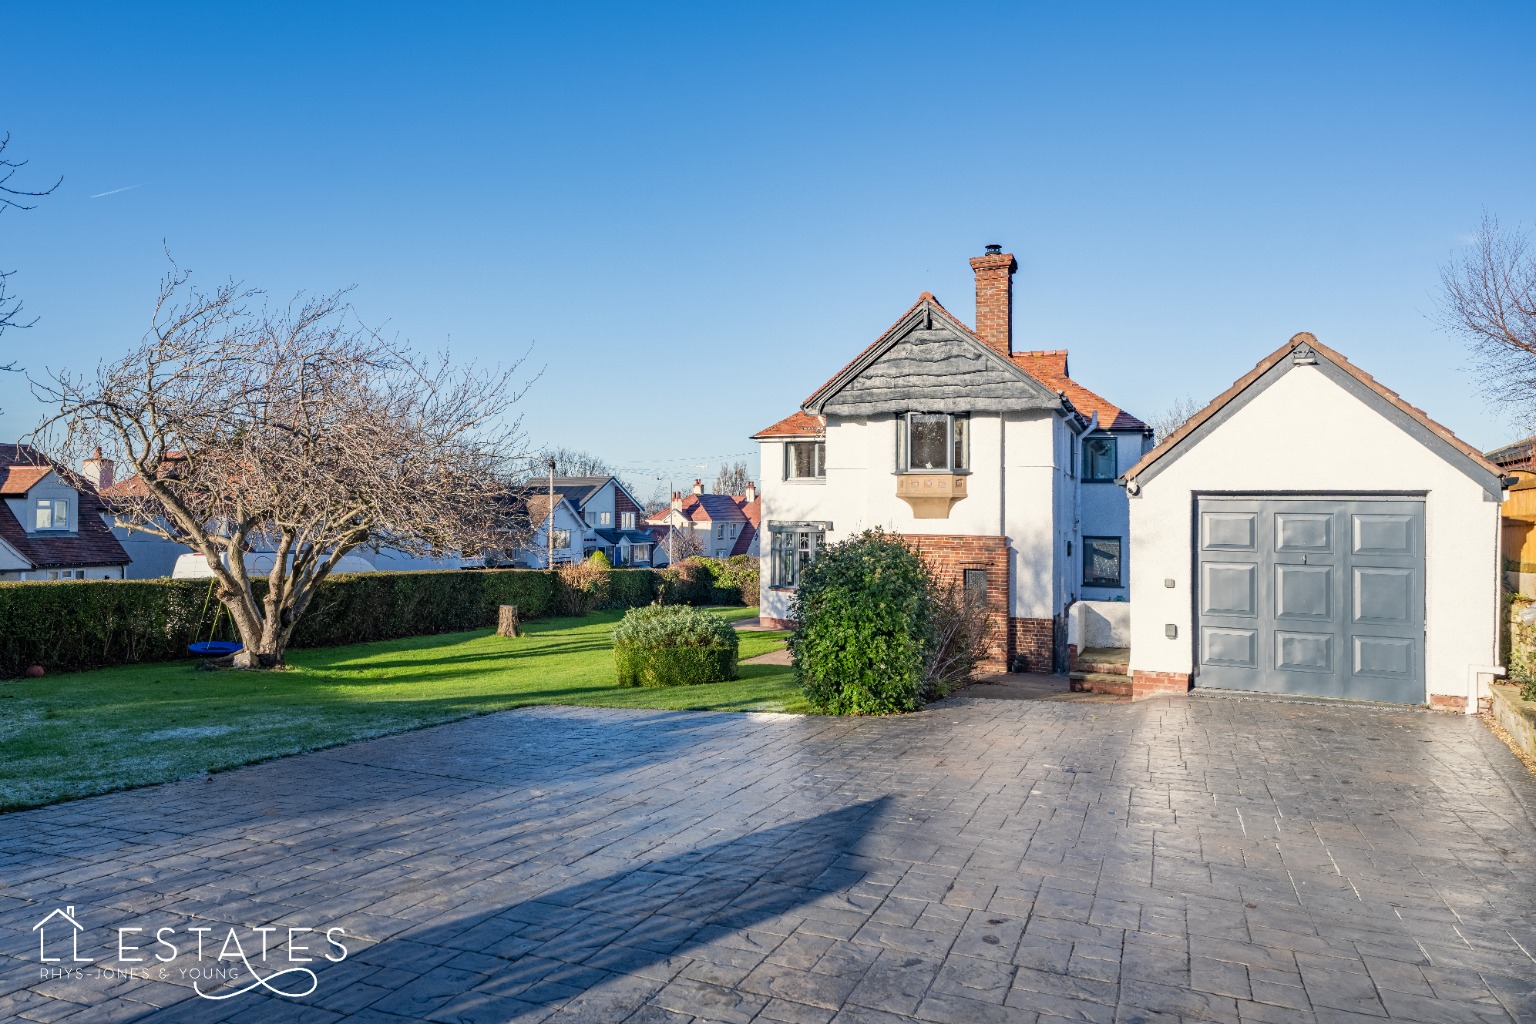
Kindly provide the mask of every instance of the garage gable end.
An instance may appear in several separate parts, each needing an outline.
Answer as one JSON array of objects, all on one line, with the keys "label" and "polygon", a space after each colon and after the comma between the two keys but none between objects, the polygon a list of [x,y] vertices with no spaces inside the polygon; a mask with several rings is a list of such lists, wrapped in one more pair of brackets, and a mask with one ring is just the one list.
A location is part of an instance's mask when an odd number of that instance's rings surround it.
[{"label": "garage gable end", "polygon": [[1286,374],[1300,367],[1314,367],[1344,390],[1478,484],[1493,501],[1502,497],[1502,472],[1474,448],[1351,363],[1347,358],[1318,342],[1312,334],[1304,332],[1297,334],[1166,438],[1119,479],[1128,486],[1147,483]]}]

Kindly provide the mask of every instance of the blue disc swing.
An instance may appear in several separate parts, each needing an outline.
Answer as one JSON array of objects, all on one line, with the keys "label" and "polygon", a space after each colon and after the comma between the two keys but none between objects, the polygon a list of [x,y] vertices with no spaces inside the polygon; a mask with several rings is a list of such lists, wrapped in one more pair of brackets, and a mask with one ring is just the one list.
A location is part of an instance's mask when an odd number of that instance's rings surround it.
[{"label": "blue disc swing", "polygon": [[[209,639],[188,644],[188,651],[194,655],[202,657],[222,657],[231,655],[243,649],[241,642],[212,639],[216,632],[219,618],[224,612],[224,606],[221,601],[217,608],[209,629]],[[208,605],[212,598],[216,579],[210,579],[209,587],[200,621],[206,612]]]}]

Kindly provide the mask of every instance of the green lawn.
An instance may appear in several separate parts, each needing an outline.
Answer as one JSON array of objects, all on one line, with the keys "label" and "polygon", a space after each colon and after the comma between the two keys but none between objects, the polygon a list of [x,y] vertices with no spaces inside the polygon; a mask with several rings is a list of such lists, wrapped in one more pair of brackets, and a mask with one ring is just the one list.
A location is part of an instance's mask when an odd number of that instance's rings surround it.
[{"label": "green lawn", "polygon": [[[532,704],[567,704],[614,707],[807,712],[787,666],[741,665],[740,680],[700,686],[642,689],[617,687],[609,633],[621,612],[599,612],[582,619],[555,619],[527,623],[525,636],[508,640],[483,630],[346,647],[289,652],[290,668],[280,672],[198,671],[193,660],[132,666],[32,679],[0,681],[0,809],[11,809],[164,781],[455,719]],[[739,652],[742,660],[784,647],[784,633],[742,632]],[[757,609],[729,608],[714,610],[727,619],[751,618]]]}]

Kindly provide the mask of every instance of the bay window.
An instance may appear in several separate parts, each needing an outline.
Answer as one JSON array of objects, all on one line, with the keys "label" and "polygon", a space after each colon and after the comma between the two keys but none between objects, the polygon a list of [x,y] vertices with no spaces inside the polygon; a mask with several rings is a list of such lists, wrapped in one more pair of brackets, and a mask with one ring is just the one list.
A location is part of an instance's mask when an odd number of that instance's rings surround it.
[{"label": "bay window", "polygon": [[955,473],[969,471],[969,415],[965,414],[913,412],[897,416],[897,473]]},{"label": "bay window", "polygon": [[825,543],[825,531],[818,526],[770,526],[771,546],[771,570],[770,585],[777,588],[797,588],[801,571],[815,559],[819,550]]}]

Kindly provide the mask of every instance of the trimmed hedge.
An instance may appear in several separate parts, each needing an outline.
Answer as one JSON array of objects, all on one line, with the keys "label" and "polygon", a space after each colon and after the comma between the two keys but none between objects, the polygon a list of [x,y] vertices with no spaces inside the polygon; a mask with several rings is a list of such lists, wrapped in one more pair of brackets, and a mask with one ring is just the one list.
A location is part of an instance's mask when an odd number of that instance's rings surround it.
[{"label": "trimmed hedge", "polygon": [[717,617],[692,607],[651,605],[630,610],[613,631],[615,660],[619,685],[652,687],[707,684],[737,678],[739,639],[734,628]]},{"label": "trimmed hedge", "polygon": [[[187,644],[208,639],[216,617],[219,625],[212,638],[235,639],[228,617],[210,594],[210,580],[0,582],[0,678],[21,675],[30,664],[41,664],[50,672],[74,671],[129,663],[187,658]],[[544,570],[494,569],[344,574],[325,580],[292,638],[294,648],[330,646],[485,628],[494,624],[498,604],[515,604],[525,620],[555,615],[568,597],[558,574]],[[655,602],[664,585],[663,572],[647,569],[610,570],[603,607],[634,607]],[[710,593],[701,603],[735,603],[735,597]]]}]

